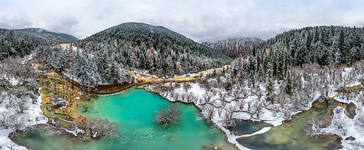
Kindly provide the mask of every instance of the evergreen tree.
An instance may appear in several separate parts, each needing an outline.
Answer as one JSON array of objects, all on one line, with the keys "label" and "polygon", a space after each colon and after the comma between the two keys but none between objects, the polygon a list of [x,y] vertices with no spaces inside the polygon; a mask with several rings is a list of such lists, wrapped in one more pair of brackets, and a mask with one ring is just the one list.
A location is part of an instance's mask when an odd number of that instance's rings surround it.
[{"label": "evergreen tree", "polygon": [[290,70],[287,74],[286,79],[285,91],[287,94],[291,94],[292,92],[292,80]]},{"label": "evergreen tree", "polygon": [[345,46],[344,40],[345,36],[344,38],[344,33],[342,29],[341,28],[338,40],[338,46],[340,54],[341,55],[337,55],[340,56],[341,63],[347,63],[347,50]]},{"label": "evergreen tree", "polygon": [[307,56],[306,55],[306,51],[303,45],[304,44],[301,44],[298,46],[297,53],[295,56],[296,63],[297,65],[302,67],[302,66],[305,62]]},{"label": "evergreen tree", "polygon": [[267,92],[267,101],[273,101],[273,99],[271,99],[271,96],[273,92],[274,85],[270,77],[268,80],[267,88],[266,86]]},{"label": "evergreen tree", "polygon": [[307,33],[306,38],[306,42],[305,47],[307,51],[311,51],[311,47],[312,39],[310,31],[307,29],[306,30]]}]

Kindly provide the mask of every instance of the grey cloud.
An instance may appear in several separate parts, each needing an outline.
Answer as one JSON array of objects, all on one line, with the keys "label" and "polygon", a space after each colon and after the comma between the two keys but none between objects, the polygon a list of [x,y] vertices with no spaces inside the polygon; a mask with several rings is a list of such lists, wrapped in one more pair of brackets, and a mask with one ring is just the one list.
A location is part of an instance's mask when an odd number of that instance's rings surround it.
[{"label": "grey cloud", "polygon": [[65,17],[67,18],[61,19],[57,22],[52,23],[48,28],[49,28],[49,30],[57,32],[61,32],[65,33],[72,34],[74,27],[80,22],[77,19],[73,18],[69,18]]},{"label": "grey cloud", "polygon": [[358,20],[355,24],[355,26],[364,27],[364,15],[361,20]]},{"label": "grey cloud", "polygon": [[1,28],[14,29],[27,27],[32,26],[32,23],[28,20],[26,16],[18,16],[20,15],[14,16],[9,16],[4,15],[0,16],[0,26]]},{"label": "grey cloud", "polygon": [[210,42],[233,37],[237,37],[252,36],[264,39],[268,39],[281,32],[295,28],[301,28],[306,26],[325,25],[364,26],[363,9],[364,1],[356,0],[350,1],[340,0],[336,1],[328,0],[283,1],[249,0],[228,0],[224,1],[216,0],[204,1],[187,0],[181,1],[159,0],[151,1],[147,0],[131,1],[107,0],[101,2],[96,0],[80,0],[76,1],[68,0],[55,0],[51,1],[43,0],[26,0],[27,4],[20,5],[15,1],[6,1],[0,8],[0,27],[7,28],[39,27],[58,32],[65,32],[76,36],[79,38],[84,38],[109,27],[126,22],[142,22],[165,27],[182,34],[198,42],[202,42],[206,41]]}]

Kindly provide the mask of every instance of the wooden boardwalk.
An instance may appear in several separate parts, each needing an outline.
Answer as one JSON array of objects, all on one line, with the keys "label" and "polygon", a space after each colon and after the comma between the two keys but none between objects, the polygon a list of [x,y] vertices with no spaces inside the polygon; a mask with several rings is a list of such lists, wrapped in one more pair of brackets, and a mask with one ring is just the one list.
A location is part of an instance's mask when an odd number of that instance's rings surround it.
[{"label": "wooden boardwalk", "polygon": [[[136,85],[138,83],[132,83],[130,84],[126,82],[122,83],[110,84],[101,85],[98,85],[96,91],[95,91],[92,93],[99,94],[110,94],[122,91],[127,89]],[[80,84],[76,81],[63,74],[62,72],[55,68],[52,68],[55,72],[56,73],[60,76],[65,79],[72,84],[77,87],[81,89],[81,84]]]}]

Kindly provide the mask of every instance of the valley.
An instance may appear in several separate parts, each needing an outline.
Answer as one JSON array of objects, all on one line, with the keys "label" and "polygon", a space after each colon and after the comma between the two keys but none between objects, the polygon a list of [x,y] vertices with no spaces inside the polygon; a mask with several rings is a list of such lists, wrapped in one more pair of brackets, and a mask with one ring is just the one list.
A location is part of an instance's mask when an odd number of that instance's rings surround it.
[{"label": "valley", "polygon": [[[358,149],[363,147],[363,117],[364,51],[362,46],[364,34],[364,28],[355,28],[336,26],[320,26],[295,29],[282,33],[271,39],[249,46],[248,52],[241,52],[243,48],[227,49],[223,52],[198,43],[164,27],[132,22],[117,25],[80,40],[60,34],[43,33],[50,36],[39,37],[40,31],[36,35],[10,30],[1,30],[0,44],[16,39],[21,43],[31,43],[19,49],[16,44],[1,45],[0,104],[0,149],[99,149],[103,148],[152,149],[191,149]],[[180,116],[167,126],[159,123],[160,118],[155,118],[159,111],[166,115]],[[170,110],[162,110],[171,104],[176,104],[177,114],[168,114]],[[233,50],[234,57],[225,53]]]}]

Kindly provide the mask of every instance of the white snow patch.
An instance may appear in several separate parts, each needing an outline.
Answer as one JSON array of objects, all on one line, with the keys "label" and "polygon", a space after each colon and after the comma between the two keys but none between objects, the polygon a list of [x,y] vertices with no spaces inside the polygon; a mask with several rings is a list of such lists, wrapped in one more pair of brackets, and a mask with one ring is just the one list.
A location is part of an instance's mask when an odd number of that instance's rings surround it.
[{"label": "white snow patch", "polygon": [[202,97],[206,92],[206,90],[199,86],[198,83],[195,83],[191,84],[191,89],[188,91],[191,92],[200,97]]},{"label": "white snow patch", "polygon": [[[41,103],[41,99],[42,95],[40,95],[36,104],[31,104],[26,112],[27,113],[19,114],[13,114],[17,111],[10,107],[5,107],[4,105],[0,105],[0,112],[6,114],[6,116],[17,115],[22,118],[17,118],[20,119],[26,120],[23,124],[23,128],[30,127],[39,124],[44,124],[48,121],[47,117],[44,116],[42,110],[40,109]],[[4,149],[10,149],[12,148],[21,150],[27,148],[20,146],[18,146],[9,139],[8,136],[10,133],[14,131],[14,129],[8,129],[0,128],[0,146]],[[9,98],[4,98],[7,99]]]},{"label": "white snow patch", "polygon": [[14,78],[10,78],[12,79],[8,81],[14,86],[18,85],[19,84],[19,80]]}]

